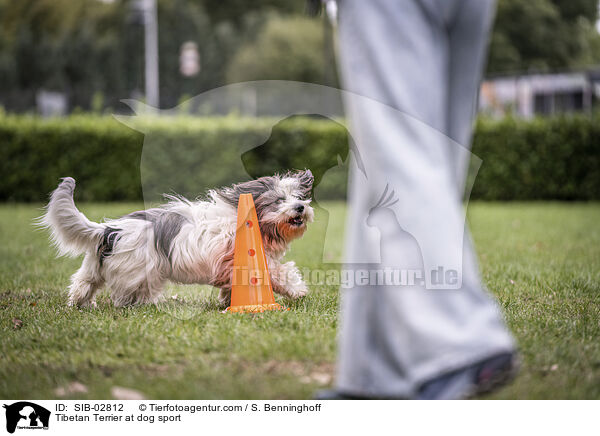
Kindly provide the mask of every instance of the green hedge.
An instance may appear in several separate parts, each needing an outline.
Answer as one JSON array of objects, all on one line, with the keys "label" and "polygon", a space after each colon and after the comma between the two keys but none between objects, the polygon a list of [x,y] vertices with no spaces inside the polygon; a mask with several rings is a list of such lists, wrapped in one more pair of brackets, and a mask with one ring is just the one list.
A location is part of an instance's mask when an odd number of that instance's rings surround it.
[{"label": "green hedge", "polygon": [[45,201],[50,191],[55,188],[60,177],[73,176],[78,182],[78,198],[89,201],[134,200],[141,198],[141,192],[139,172],[139,162],[142,146],[143,136],[131,129],[120,127],[116,120],[109,118],[77,117],[66,119],[41,120],[36,118],[8,116],[0,118],[0,201]]},{"label": "green hedge", "polygon": [[499,121],[479,120],[476,127],[472,151],[483,160],[482,165],[474,184],[471,198],[491,200],[596,200],[600,199],[600,116],[596,115],[592,117],[580,116],[549,118],[539,118],[529,121],[510,119]]},{"label": "green hedge", "polygon": [[[144,178],[144,192],[154,199],[161,192],[171,191],[194,197],[211,187],[229,184],[248,174],[254,177],[289,168],[311,168],[317,177],[331,169],[319,187],[320,198],[344,198],[346,186],[346,173],[336,166],[339,156],[345,161],[348,152],[346,131],[340,124],[327,120],[296,117],[277,123],[271,131],[272,119],[207,118],[153,118],[134,121],[137,128],[146,132],[146,136],[109,117],[81,115],[63,119],[42,120],[34,117],[0,116],[0,201],[45,201],[60,177],[68,175],[78,180],[77,199],[91,201],[142,200],[140,161]],[[500,121],[480,120],[477,124],[473,150],[483,161],[471,195],[473,199],[504,200],[558,199],[563,200],[599,200],[600,194],[600,118],[579,117],[527,120],[508,119]]]}]

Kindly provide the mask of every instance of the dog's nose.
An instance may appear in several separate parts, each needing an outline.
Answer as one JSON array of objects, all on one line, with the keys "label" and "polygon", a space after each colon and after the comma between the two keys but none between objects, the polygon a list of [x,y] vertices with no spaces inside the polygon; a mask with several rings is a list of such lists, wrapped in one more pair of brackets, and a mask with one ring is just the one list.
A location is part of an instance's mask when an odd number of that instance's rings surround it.
[{"label": "dog's nose", "polygon": [[296,212],[301,213],[304,211],[304,205],[300,204],[295,206],[295,210]]}]

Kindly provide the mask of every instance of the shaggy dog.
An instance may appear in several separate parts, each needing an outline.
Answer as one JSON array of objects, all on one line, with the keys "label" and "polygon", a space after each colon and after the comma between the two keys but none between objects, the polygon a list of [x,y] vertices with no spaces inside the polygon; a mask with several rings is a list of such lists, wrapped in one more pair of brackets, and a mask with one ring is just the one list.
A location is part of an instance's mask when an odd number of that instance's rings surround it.
[{"label": "shaggy dog", "polygon": [[166,196],[171,201],[160,207],[131,213],[120,218],[99,223],[88,220],[76,207],[73,200],[75,181],[69,177],[63,179],[51,196],[46,212],[40,219],[40,224],[50,229],[52,238],[61,255],[85,255],[82,266],[72,277],[69,289],[69,304],[80,306],[93,305],[96,292],[106,284],[110,289],[112,301],[117,306],[159,302],[166,280],[187,284],[207,284],[220,288],[219,300],[224,306],[230,302],[234,244],[236,231],[238,198],[242,194],[251,193],[254,199],[273,289],[277,293],[294,299],[304,296],[308,290],[294,262],[280,263],[290,242],[304,234],[307,223],[313,221],[314,213],[309,204],[313,181],[313,174],[307,170],[261,178],[208,192],[206,198],[191,202],[182,197]]}]

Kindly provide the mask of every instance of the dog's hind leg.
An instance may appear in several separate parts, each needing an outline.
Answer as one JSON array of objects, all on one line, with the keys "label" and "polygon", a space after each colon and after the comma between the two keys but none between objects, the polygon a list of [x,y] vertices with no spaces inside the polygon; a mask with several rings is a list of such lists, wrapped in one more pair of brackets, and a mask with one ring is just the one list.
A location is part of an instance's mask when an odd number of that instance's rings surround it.
[{"label": "dog's hind leg", "polygon": [[94,297],[99,288],[105,283],[99,272],[99,265],[97,256],[91,254],[87,254],[80,268],[71,278],[71,283],[69,287],[69,298],[68,302],[69,306],[76,306],[80,307],[90,305],[95,307],[95,301]]}]

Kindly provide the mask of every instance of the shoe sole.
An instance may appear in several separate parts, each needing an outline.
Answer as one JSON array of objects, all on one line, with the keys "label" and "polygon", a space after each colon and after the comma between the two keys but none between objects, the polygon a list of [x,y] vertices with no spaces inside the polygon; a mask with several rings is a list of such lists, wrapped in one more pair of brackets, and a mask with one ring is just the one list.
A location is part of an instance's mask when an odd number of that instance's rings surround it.
[{"label": "shoe sole", "polygon": [[515,379],[519,371],[521,364],[519,356],[514,356],[508,369],[496,371],[498,372],[489,379],[474,386],[472,391],[464,398],[471,399],[481,396],[487,395],[505,386]]}]

